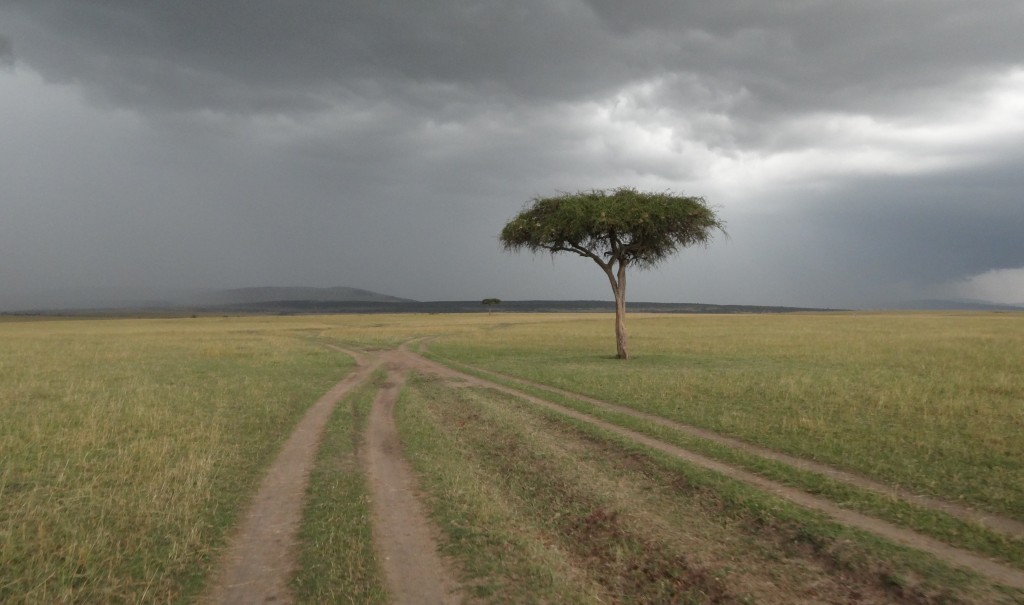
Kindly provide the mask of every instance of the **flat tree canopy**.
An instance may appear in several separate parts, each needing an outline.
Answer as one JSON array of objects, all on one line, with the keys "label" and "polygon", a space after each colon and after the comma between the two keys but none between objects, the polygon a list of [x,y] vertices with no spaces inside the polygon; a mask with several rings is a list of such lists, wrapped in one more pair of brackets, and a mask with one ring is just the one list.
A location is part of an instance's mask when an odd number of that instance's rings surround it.
[{"label": "flat tree canopy", "polygon": [[616,299],[616,330],[619,358],[628,358],[624,320],[625,304],[626,267],[632,265],[642,269],[652,268],[680,249],[697,244],[708,245],[715,231],[724,231],[724,224],[703,198],[680,196],[670,192],[652,193],[623,187],[610,190],[592,190],[534,199],[527,204],[526,208],[506,224],[500,235],[500,241],[507,252],[525,249],[535,252],[569,252],[592,259],[603,269],[610,281]]},{"label": "flat tree canopy", "polygon": [[491,307],[492,307],[501,303],[501,300],[497,298],[486,298],[482,300],[482,304],[488,307],[488,314],[491,314]]}]

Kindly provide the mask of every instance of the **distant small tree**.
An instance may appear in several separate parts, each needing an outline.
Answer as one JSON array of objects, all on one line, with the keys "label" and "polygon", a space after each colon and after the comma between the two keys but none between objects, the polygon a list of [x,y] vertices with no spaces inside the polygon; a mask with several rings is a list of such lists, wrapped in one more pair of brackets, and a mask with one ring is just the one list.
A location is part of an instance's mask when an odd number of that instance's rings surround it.
[{"label": "distant small tree", "polygon": [[506,251],[525,249],[534,252],[570,252],[590,259],[599,265],[608,277],[615,298],[617,358],[629,358],[625,323],[626,297],[626,268],[631,265],[643,269],[653,268],[678,250],[696,244],[708,245],[715,230],[724,233],[724,224],[702,197],[684,197],[667,192],[663,193],[640,192],[633,188],[623,187],[618,189],[581,191],[530,200],[522,211],[505,225],[499,238]]},{"label": "distant small tree", "polygon": [[482,304],[488,307],[488,314],[491,314],[492,310],[494,306],[499,304],[503,301],[497,298],[487,298],[482,300]]}]

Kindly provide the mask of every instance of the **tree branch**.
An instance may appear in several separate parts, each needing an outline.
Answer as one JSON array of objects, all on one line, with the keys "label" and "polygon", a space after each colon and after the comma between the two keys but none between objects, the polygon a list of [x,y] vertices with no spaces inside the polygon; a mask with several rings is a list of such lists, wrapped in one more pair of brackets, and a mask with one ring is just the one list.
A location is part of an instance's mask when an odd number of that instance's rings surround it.
[{"label": "tree branch", "polygon": [[610,265],[602,259],[594,252],[580,245],[573,242],[568,242],[569,248],[562,247],[561,250],[573,252],[579,255],[590,258],[595,261],[598,265],[607,270]]}]

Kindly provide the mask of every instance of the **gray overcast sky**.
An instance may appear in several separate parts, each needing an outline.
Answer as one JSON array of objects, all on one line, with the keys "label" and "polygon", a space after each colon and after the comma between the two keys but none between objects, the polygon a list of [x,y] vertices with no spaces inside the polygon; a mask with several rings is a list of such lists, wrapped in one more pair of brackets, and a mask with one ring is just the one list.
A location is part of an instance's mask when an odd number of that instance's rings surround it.
[{"label": "gray overcast sky", "polygon": [[1019,0],[772,1],[450,0],[176,0],[0,0],[0,309],[47,303],[57,294],[88,289],[130,293],[266,285],[353,286],[416,299],[612,298],[600,269],[582,258],[504,254],[496,241],[503,224],[535,195],[626,185],[707,197],[729,224],[730,239],[686,251],[659,269],[630,277],[631,300],[850,307],[951,296],[1024,304],[1024,3]]}]

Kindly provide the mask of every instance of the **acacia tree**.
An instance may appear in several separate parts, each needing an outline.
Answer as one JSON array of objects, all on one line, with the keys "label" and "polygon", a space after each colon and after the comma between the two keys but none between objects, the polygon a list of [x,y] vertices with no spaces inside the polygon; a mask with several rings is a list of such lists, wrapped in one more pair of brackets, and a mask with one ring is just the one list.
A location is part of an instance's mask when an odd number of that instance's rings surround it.
[{"label": "acacia tree", "polygon": [[486,298],[481,301],[483,305],[487,306],[488,310],[488,314],[490,315],[492,311],[492,307],[501,303],[501,300],[497,298]]},{"label": "acacia tree", "polygon": [[615,327],[618,359],[628,359],[627,336],[625,324],[626,298],[626,268],[631,265],[641,269],[653,268],[679,249],[696,244],[708,245],[715,230],[724,233],[724,223],[702,197],[687,197],[673,194],[641,192],[627,186],[617,189],[584,191],[532,199],[523,210],[505,225],[499,238],[506,251],[525,249],[535,252],[569,252],[594,260],[607,275],[614,295],[616,310]]}]

